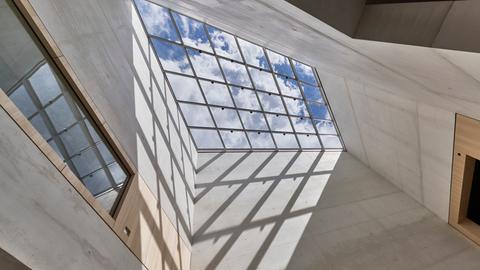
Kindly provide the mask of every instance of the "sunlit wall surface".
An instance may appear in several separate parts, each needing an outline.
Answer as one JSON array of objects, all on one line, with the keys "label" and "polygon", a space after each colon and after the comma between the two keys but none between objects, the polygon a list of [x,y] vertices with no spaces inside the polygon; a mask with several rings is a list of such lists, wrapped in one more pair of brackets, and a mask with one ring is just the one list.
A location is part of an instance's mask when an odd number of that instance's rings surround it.
[{"label": "sunlit wall surface", "polygon": [[245,149],[343,149],[342,144],[318,78],[313,68],[300,62],[232,35],[219,29],[145,0],[135,0],[137,8],[158,57],[196,145],[199,150]]}]

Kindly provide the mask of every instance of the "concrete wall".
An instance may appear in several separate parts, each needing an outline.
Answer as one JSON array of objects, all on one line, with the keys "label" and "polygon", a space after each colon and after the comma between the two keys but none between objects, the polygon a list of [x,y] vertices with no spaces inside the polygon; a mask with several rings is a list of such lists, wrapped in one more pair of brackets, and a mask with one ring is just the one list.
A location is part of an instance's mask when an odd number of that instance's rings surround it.
[{"label": "concrete wall", "polygon": [[31,0],[33,7],[62,52],[115,135],[147,184],[150,190],[157,198],[161,207],[175,226],[185,242],[190,245],[193,217],[193,206],[196,151],[170,91],[166,86],[159,65],[149,44],[131,0],[88,0],[84,1],[68,0]]}]

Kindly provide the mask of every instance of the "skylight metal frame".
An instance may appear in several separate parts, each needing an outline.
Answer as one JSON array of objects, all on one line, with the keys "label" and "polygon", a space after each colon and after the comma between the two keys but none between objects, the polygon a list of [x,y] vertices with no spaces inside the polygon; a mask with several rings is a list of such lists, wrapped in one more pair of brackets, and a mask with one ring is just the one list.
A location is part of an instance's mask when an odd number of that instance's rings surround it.
[{"label": "skylight metal frame", "polygon": [[[158,36],[149,33],[135,0],[132,0],[143,27],[147,35],[149,44],[152,47],[167,84],[181,112],[181,116],[185,124],[198,152],[250,151],[325,151],[344,151],[345,147],[332,111],[316,68],[245,39],[241,39],[261,48],[270,70],[247,63],[243,49],[239,42],[239,37],[229,32],[206,23],[148,0],[139,0],[167,9],[169,18],[174,28],[179,41],[177,42]],[[157,40],[170,44],[181,46],[193,74],[192,75],[165,69],[152,41]],[[207,51],[185,44],[178,25],[174,17],[173,12],[201,23],[203,30],[207,37],[212,52]],[[205,102],[186,101],[178,99],[168,77],[168,74],[178,75],[194,79]],[[192,62],[188,49],[214,57],[220,71],[223,82],[198,76]],[[277,76],[293,80],[297,83],[304,105],[308,112],[309,116],[299,116],[290,113],[285,102],[285,98],[301,99],[281,92]],[[233,37],[242,61],[227,57],[218,54],[213,44],[211,35],[207,29],[207,25]],[[203,106],[207,108],[213,123],[214,127],[189,125],[179,104],[187,104]],[[233,106],[223,106],[209,103],[200,81],[216,83],[226,86]],[[331,119],[323,119],[313,118],[311,109],[306,98],[303,84],[318,88],[323,102],[318,104],[324,104]],[[244,86],[228,82],[225,72],[219,60],[224,60],[244,66],[250,83],[252,87]],[[191,129],[215,130],[223,148],[199,148],[192,133]],[[242,128],[220,128],[210,108],[234,109]],[[245,90],[253,91],[261,110],[239,108],[231,91],[232,86]],[[249,67],[272,75],[278,94],[256,88]],[[247,141],[249,148],[227,148],[220,131],[242,131]],[[240,114],[241,111],[261,113],[269,130],[262,130],[246,129],[244,122]],[[292,77],[275,72],[270,60],[267,50],[285,57],[294,76]],[[258,93],[263,93],[280,97],[285,113],[274,113],[265,110]],[[268,133],[275,147],[271,148],[253,148],[248,132]],[[274,131],[271,127],[266,115],[287,116],[292,132]],[[293,61],[300,63],[311,68],[312,72],[317,84],[313,85],[300,79]],[[292,148],[279,148],[273,134],[294,134],[298,147]],[[316,133],[297,132],[291,118],[297,117],[309,119]],[[297,135],[308,135],[315,136],[319,142],[320,148],[303,148]],[[315,120],[332,122],[336,134],[319,133]],[[337,148],[325,148],[321,138],[322,135],[337,136],[341,147]]]}]

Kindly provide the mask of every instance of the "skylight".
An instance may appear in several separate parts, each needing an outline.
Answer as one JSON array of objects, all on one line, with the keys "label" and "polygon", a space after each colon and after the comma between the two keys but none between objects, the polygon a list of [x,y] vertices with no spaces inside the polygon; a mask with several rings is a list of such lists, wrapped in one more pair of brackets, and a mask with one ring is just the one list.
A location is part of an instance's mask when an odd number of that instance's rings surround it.
[{"label": "skylight", "polygon": [[217,28],[145,0],[135,0],[136,6],[176,100],[198,150],[281,149],[313,149],[317,150],[344,149],[316,71],[310,66],[235,36]]}]

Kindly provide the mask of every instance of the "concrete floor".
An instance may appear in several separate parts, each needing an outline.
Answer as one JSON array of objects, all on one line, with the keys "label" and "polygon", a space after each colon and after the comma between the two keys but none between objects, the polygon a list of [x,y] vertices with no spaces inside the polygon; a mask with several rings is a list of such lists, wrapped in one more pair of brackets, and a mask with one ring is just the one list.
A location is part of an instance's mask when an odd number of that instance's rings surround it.
[{"label": "concrete floor", "polygon": [[199,154],[199,171],[197,182],[197,201],[195,207],[195,230],[191,269],[403,269],[480,269],[480,250],[443,221],[403,192],[347,153],[266,153]]}]

